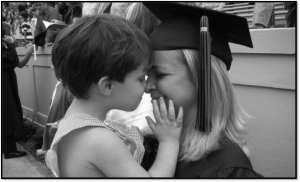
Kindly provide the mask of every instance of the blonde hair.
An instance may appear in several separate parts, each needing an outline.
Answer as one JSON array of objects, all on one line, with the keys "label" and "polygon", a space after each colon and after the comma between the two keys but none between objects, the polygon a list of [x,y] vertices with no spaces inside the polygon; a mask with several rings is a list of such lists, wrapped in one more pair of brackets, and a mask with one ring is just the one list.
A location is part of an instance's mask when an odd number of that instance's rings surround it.
[{"label": "blonde hair", "polygon": [[125,18],[131,21],[138,27],[144,31],[149,38],[150,35],[153,31],[155,27],[161,23],[159,19],[143,4],[141,3],[132,3],[128,8],[125,14]]},{"label": "blonde hair", "polygon": [[103,14],[104,10],[110,5],[110,2],[102,2],[100,3],[83,3],[82,12],[82,16],[95,15]]},{"label": "blonde hair", "polygon": [[[245,120],[248,116],[243,110],[241,106],[238,102],[234,88],[228,77],[226,66],[221,60],[214,56],[211,56],[211,93],[212,129],[211,133],[204,133],[194,129],[196,121],[196,112],[194,118],[194,119],[182,133],[181,142],[182,143],[179,156],[179,160],[190,161],[198,160],[204,157],[211,152],[219,148],[220,142],[226,142],[235,143],[241,146],[245,153],[250,154],[244,146],[246,143],[243,138],[246,123]],[[199,59],[199,52],[195,50],[182,49],[184,50],[179,50],[189,71],[189,75],[191,80],[196,86],[198,89],[198,77],[196,63]]]},{"label": "blonde hair", "polygon": [[113,2],[111,7],[110,14],[112,14],[120,16],[124,18],[125,16],[125,14],[129,5],[130,5],[130,2],[124,2],[116,3],[118,2]]}]

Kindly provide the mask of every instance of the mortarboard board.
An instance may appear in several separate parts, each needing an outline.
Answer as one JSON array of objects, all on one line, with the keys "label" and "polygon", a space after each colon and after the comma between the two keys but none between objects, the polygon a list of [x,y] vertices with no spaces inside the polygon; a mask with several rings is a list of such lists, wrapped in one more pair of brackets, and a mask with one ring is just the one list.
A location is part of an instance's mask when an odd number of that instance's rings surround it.
[{"label": "mortarboard board", "polygon": [[221,59],[229,70],[231,66],[232,58],[229,42],[242,45],[253,48],[252,42],[248,26],[247,20],[241,17],[213,10],[206,9],[193,6],[176,3],[162,2],[155,3],[151,2],[143,2],[144,4],[162,23],[155,28],[150,37],[154,50],[165,50],[188,49],[200,50],[200,61],[198,71],[199,80],[198,87],[198,106],[197,119],[195,128],[202,132],[211,131],[210,90],[211,69],[210,58],[211,54]]},{"label": "mortarboard board", "polygon": [[203,15],[208,16],[210,29],[209,30],[212,39],[211,44],[212,54],[224,61],[228,70],[230,69],[232,58],[228,42],[242,45],[253,48],[252,42],[247,21],[245,18],[221,12],[177,3],[163,2],[153,3],[155,2],[143,2],[148,9],[158,18],[163,22],[153,31],[150,37],[155,50],[163,50],[188,49],[199,49],[199,41],[200,19]]}]

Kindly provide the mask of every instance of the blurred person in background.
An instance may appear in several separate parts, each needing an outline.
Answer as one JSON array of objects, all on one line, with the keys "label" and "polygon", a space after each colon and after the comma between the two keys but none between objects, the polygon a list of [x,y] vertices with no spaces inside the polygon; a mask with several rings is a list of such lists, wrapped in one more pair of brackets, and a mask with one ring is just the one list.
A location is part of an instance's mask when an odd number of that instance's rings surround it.
[{"label": "blurred person in background", "polygon": [[76,20],[82,16],[82,4],[78,2],[66,2],[66,4],[68,7],[68,11],[65,18],[65,23],[67,24],[71,24],[75,23]]},{"label": "blurred person in background", "polygon": [[255,2],[255,4],[253,14],[253,23],[252,27],[249,28],[254,29],[260,29],[267,28],[269,23],[269,21],[271,17],[274,6],[274,3],[272,2]]},{"label": "blurred person in background", "polygon": [[112,4],[111,2],[102,2],[100,3],[83,3],[82,12],[82,16],[95,15],[104,14],[102,13],[110,14],[110,12]]},{"label": "blurred person in background", "polygon": [[61,16],[57,10],[53,7],[51,6],[54,6],[52,2],[35,2],[33,3],[35,10],[36,8],[39,12],[38,16],[37,17],[37,23],[35,28],[34,37],[35,37],[44,32],[45,30],[46,29],[44,24],[43,21],[51,22],[53,20],[57,20],[62,21],[62,20]]},{"label": "blurred person in background", "polygon": [[127,2],[123,2],[119,3],[117,2],[113,2],[111,6],[110,13],[111,14],[112,14],[123,17],[124,19],[125,15],[127,8],[131,3]]},{"label": "blurred person in background", "polygon": [[29,15],[27,11],[23,11],[19,13],[21,22],[20,29],[20,30],[24,38],[24,40],[25,44],[31,43],[33,39],[31,27],[31,23],[29,21]]},{"label": "blurred person in background", "polygon": [[33,46],[28,46],[26,49],[26,53],[24,57],[20,60],[17,54],[12,36],[10,27],[8,24],[2,23],[2,32],[1,36],[2,40],[1,65],[1,90],[4,96],[1,102],[2,106],[1,109],[2,113],[1,117],[2,135],[2,147],[5,159],[21,157],[27,155],[27,153],[22,151],[17,150],[16,142],[14,136],[14,134],[22,131],[23,114],[20,100],[18,92],[18,88],[17,79],[14,69],[17,67],[21,68],[25,66],[28,62],[33,52]]},{"label": "blurred person in background", "polygon": [[67,2],[60,2],[62,3],[57,3],[57,7],[58,5],[57,9],[59,13],[62,17],[62,22],[65,22],[65,19],[68,12],[68,7],[66,3]]},{"label": "blurred person in background", "polygon": [[296,9],[297,3],[295,2],[285,2],[283,3],[284,5],[284,9],[288,10],[288,13],[287,13],[285,18],[287,22],[286,27],[296,27]]},{"label": "blurred person in background", "polygon": [[223,7],[224,9],[225,3],[226,2],[200,2],[202,3],[196,2],[195,4],[196,6],[204,8],[213,10],[222,11]]}]

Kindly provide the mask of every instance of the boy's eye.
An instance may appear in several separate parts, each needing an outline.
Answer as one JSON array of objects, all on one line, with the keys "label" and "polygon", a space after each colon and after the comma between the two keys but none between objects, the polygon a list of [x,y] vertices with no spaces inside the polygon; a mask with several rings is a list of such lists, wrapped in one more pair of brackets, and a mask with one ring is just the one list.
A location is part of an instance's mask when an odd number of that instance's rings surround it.
[{"label": "boy's eye", "polygon": [[141,83],[142,82],[145,81],[145,74],[144,76],[140,78]]}]

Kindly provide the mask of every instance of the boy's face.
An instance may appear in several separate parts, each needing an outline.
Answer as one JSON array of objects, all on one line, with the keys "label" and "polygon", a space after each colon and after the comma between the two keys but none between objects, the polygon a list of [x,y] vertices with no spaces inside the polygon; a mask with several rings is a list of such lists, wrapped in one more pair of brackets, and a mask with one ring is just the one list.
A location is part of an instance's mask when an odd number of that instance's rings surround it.
[{"label": "boy's face", "polygon": [[127,111],[131,111],[135,110],[138,106],[142,98],[146,84],[145,78],[147,70],[146,71],[146,66],[142,63],[138,68],[127,75],[123,83],[115,82],[114,81],[113,88],[113,93],[112,97],[115,101],[117,107],[116,109]]}]

